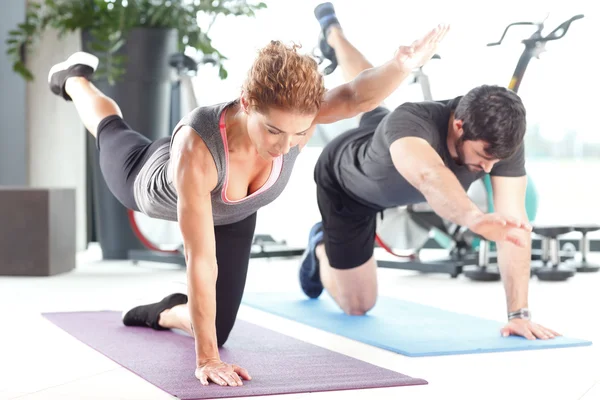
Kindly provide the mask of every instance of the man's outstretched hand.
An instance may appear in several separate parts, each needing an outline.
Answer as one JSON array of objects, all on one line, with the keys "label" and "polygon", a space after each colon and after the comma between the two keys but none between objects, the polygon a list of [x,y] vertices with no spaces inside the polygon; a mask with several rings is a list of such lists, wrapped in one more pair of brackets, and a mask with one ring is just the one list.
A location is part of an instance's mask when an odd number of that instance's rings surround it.
[{"label": "man's outstretched hand", "polygon": [[501,330],[501,334],[505,337],[511,335],[521,336],[531,340],[540,339],[545,340],[555,338],[553,337],[562,336],[558,333],[541,325],[535,323],[529,320],[525,320],[516,318],[509,321]]},{"label": "man's outstretched hand", "polygon": [[528,223],[513,217],[507,216],[497,213],[488,213],[486,214],[481,214],[474,218],[467,227],[473,232],[481,236],[489,241],[498,242],[508,241],[520,247],[524,247],[528,244],[523,242],[522,232],[518,230],[523,230],[530,233],[533,227]]},{"label": "man's outstretched hand", "polygon": [[446,35],[449,29],[449,25],[441,24],[421,38],[413,42],[411,46],[400,46],[396,53],[395,57],[402,69],[409,72],[422,66],[431,59],[436,52],[439,44]]}]

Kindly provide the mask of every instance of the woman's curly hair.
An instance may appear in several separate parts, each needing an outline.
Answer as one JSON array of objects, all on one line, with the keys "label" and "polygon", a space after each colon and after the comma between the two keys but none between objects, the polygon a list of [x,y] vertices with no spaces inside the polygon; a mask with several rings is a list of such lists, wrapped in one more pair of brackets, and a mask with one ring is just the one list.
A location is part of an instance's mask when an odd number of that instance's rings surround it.
[{"label": "woman's curly hair", "polygon": [[320,109],[325,91],[323,76],[318,70],[316,61],[311,56],[298,54],[297,50],[301,46],[295,45],[288,46],[279,41],[272,41],[259,51],[256,59],[249,72],[243,87],[245,97],[251,107],[262,113],[267,112],[271,108],[294,111],[303,114],[314,114]]}]

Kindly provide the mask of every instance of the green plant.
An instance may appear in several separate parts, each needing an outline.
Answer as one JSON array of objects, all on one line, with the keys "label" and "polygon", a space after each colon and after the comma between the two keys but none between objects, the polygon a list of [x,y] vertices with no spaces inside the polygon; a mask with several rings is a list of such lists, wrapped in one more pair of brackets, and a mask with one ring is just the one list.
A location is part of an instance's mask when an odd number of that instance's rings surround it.
[{"label": "green plant", "polygon": [[[124,57],[115,54],[125,43],[129,30],[136,27],[157,28],[172,28],[178,32],[179,52],[192,49],[207,55],[211,55],[216,59],[221,79],[225,79],[228,74],[222,63],[227,58],[213,47],[208,32],[217,17],[221,15],[248,16],[255,17],[255,11],[267,7],[263,2],[251,3],[245,0],[52,0],[29,0],[25,20],[10,32],[6,43],[8,47],[7,52],[13,63],[13,70],[29,81],[34,78],[30,70],[25,65],[25,56],[32,48],[36,41],[48,26],[58,30],[59,38],[69,32],[80,31],[89,31],[92,39],[91,48],[100,57],[102,69],[98,70],[97,77],[106,77],[112,85],[124,72]],[[199,26],[199,17],[209,21],[206,28]]]}]

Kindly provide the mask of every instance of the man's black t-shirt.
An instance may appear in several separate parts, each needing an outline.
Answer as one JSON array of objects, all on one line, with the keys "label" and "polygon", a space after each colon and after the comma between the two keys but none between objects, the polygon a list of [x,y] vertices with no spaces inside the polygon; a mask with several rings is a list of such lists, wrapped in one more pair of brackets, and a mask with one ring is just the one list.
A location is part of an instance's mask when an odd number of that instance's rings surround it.
[{"label": "man's black t-shirt", "polygon": [[[474,181],[484,176],[484,172],[471,172],[467,166],[458,165],[451,157],[447,144],[447,138],[449,119],[460,97],[452,100],[412,103],[405,103],[385,115],[382,119],[373,117],[374,121],[369,121],[369,113],[364,116],[360,126],[344,134],[342,140],[335,140],[336,149],[330,149],[332,165],[328,168],[338,183],[348,195],[363,204],[378,209],[382,209],[424,202],[425,197],[399,173],[393,164],[390,152],[390,146],[395,140],[409,136],[423,138],[436,150],[446,165],[456,176],[466,191]],[[515,177],[526,176],[524,150],[524,145],[521,145],[517,152],[512,156],[495,164],[489,175]],[[381,114],[382,110],[377,108],[373,115]]]}]

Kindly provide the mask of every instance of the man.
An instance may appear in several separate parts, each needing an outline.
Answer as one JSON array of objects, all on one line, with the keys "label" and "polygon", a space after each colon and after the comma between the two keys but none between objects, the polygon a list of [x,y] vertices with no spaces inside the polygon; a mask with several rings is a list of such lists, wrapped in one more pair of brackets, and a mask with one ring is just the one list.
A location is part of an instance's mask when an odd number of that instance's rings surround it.
[{"label": "man", "polygon": [[[525,208],[526,176],[523,139],[526,129],[526,112],[521,100],[514,92],[501,87],[484,85],[473,89],[464,96],[442,102],[405,103],[392,111],[380,107],[363,115],[357,128],[348,131],[337,137],[324,148],[315,168],[318,205],[323,220],[310,231],[309,244],[300,269],[301,287],[310,298],[317,298],[325,288],[343,311],[350,315],[363,315],[375,306],[377,295],[376,262],[373,255],[377,213],[383,209],[427,201],[438,215],[497,243],[499,265],[506,292],[508,324],[501,330],[504,336],[517,335],[532,339],[549,339],[559,334],[531,321],[528,306],[528,285],[530,273],[531,231]],[[335,54],[333,65],[341,68],[346,80],[372,66],[357,50],[347,44],[332,5],[324,2],[314,12],[322,26],[324,43],[320,46],[327,55]],[[496,213],[484,214],[465,193],[471,184],[486,173],[491,175]]]}]

